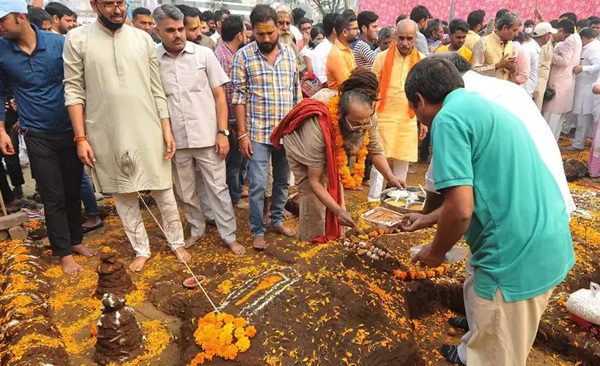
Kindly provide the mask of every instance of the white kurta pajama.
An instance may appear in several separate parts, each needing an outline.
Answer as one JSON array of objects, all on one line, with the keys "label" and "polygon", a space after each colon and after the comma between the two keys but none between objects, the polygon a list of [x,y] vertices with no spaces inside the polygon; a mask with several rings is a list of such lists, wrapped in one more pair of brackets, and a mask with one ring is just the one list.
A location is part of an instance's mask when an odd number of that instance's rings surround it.
[{"label": "white kurta pajama", "polygon": [[576,76],[576,82],[572,113],[577,116],[577,124],[575,137],[572,143],[573,148],[584,149],[585,138],[589,135],[594,123],[593,115],[594,95],[592,92],[592,88],[598,77],[600,70],[600,41],[595,40],[583,47],[581,55],[581,60],[582,72]]},{"label": "white kurta pajama", "polygon": [[154,42],[147,33],[127,25],[112,33],[98,22],[72,29],[67,35],[63,52],[65,75],[66,106],[82,104],[85,109],[85,127],[87,136],[96,158],[92,175],[97,189],[101,192],[112,193],[127,234],[138,256],[148,257],[150,253],[148,240],[139,211],[124,215],[138,200],[134,193],[142,190],[161,191],[157,196],[157,203],[166,203],[161,209],[164,222],[171,223],[166,227],[168,236],[174,247],[183,246],[183,232],[172,190],[171,162],[163,158],[166,149],[160,120],[169,117],[166,98],[162,86]]}]

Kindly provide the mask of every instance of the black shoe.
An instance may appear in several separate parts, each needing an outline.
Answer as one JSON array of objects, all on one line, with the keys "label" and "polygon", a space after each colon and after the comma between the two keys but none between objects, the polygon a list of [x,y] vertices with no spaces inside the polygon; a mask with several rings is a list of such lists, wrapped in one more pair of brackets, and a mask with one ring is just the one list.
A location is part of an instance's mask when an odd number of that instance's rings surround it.
[{"label": "black shoe", "polygon": [[444,344],[443,346],[442,344],[440,351],[442,356],[444,356],[446,360],[454,364],[459,365],[466,366],[461,361],[458,355],[458,346]]},{"label": "black shoe", "polygon": [[205,221],[206,225],[212,226],[215,227],[217,226],[215,220],[213,219],[209,219],[211,220],[207,220]]},{"label": "black shoe", "polygon": [[457,317],[449,319],[449,324],[457,328],[462,329],[469,331],[469,325],[466,317]]}]

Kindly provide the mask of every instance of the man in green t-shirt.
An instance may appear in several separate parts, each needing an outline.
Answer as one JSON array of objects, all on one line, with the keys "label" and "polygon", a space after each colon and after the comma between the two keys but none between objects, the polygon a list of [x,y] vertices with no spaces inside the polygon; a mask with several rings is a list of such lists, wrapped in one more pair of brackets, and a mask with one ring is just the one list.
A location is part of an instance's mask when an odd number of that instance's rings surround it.
[{"label": "man in green t-shirt", "polygon": [[467,360],[476,365],[524,365],[536,335],[539,321],[554,287],[563,280],[574,263],[574,257],[565,203],[555,179],[541,158],[531,136],[523,124],[513,113],[475,93],[465,91],[463,79],[453,64],[444,59],[433,58],[421,61],[410,71],[405,88],[407,97],[419,120],[431,128],[434,154],[435,188],[445,195],[438,222],[438,230],[432,244],[425,247],[415,259],[425,265],[436,267],[444,261],[446,252],[464,235],[472,253],[471,263],[474,268],[475,290],[473,334],[467,346]]}]

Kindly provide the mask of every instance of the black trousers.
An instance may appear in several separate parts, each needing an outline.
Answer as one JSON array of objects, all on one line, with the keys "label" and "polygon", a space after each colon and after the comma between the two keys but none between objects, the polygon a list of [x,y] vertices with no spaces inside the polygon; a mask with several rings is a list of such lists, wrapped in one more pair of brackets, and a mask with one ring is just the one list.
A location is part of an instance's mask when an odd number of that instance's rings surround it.
[{"label": "black trousers", "polygon": [[32,173],[35,177],[38,189],[44,206],[46,225],[53,255],[62,257],[71,254],[71,246],[81,244],[83,237],[81,222],[81,183],[83,171],[83,165],[77,155],[77,150],[72,131],[56,135],[35,133],[26,130],[25,137]]},{"label": "black trousers", "polygon": [[425,138],[420,142],[419,151],[419,161],[424,162],[429,160],[430,150],[430,132],[428,132]]},{"label": "black trousers", "polygon": [[10,108],[6,108],[6,114],[5,127],[11,138],[15,152],[13,155],[2,155],[0,152],[0,158],[4,160],[6,164],[6,172],[4,168],[4,167],[0,162],[0,191],[4,200],[5,204],[8,204],[14,200],[14,195],[6,177],[6,173],[7,170],[13,186],[20,186],[24,184],[24,178],[18,154],[19,149],[18,140],[18,133],[11,131],[18,118],[17,113]]}]

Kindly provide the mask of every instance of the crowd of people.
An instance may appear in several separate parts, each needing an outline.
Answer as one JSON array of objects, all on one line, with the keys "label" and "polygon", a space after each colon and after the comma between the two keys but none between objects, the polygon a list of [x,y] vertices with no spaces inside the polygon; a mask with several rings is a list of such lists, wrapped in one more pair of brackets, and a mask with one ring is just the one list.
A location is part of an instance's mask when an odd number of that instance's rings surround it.
[{"label": "crowd of people", "polygon": [[[575,130],[571,150],[582,150],[591,136],[590,175],[600,176],[600,143],[598,126],[600,111],[600,17],[579,18],[570,12],[548,22],[538,10],[535,19],[525,21],[508,9],[501,9],[488,22],[484,11],[474,10],[466,19],[434,19],[426,7],[417,5],[409,14],[400,14],[394,27],[380,27],[375,11],[325,14],[319,24],[304,16],[306,11],[283,4],[255,6],[247,20],[223,8],[213,13],[185,5],[161,5],[152,11],[142,7],[131,10],[125,0],[94,0],[90,3],[99,20],[78,27],[76,13],[60,3],[27,6],[24,0],[0,1],[0,101],[7,105],[0,115],[0,145],[14,190],[0,173],[0,190],[8,208],[18,207],[24,182],[18,159],[19,141],[26,150],[41,200],[53,255],[60,258],[64,273],[74,275],[82,270],[72,254],[96,255],[83,244],[83,233],[103,227],[93,192],[111,196],[136,256],[128,268],[140,272],[152,254],[138,202],[140,192],[150,192],[156,200],[165,234],[178,260],[190,260],[188,249],[203,238],[207,225],[215,225],[224,244],[241,256],[247,247],[237,241],[236,212],[248,212],[253,249],[267,249],[266,231],[317,242],[337,239],[356,222],[345,209],[344,190],[369,185],[368,202],[378,202],[386,185],[404,189],[410,163],[430,163],[426,178],[428,195],[423,213],[407,215],[401,229],[413,231],[437,225],[435,239],[414,258],[424,265],[439,267],[449,249],[464,236],[473,253],[467,262],[465,288],[466,318],[451,321],[469,330],[459,346],[445,345],[441,353],[454,364],[525,365],[540,319],[555,286],[562,281],[574,262],[568,219],[574,205],[567,185],[556,139]],[[299,233],[285,224],[289,185],[296,185],[300,196]],[[191,227],[191,235],[185,239],[178,207]],[[88,221],[80,223],[82,200]]]}]

